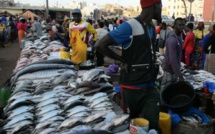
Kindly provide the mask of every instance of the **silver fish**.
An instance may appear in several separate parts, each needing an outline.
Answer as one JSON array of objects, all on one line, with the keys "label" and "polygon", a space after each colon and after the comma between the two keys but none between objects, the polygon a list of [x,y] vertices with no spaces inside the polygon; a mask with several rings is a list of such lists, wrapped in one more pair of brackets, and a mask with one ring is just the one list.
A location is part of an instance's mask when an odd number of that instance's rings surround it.
[{"label": "silver fish", "polygon": [[31,99],[31,96],[24,96],[26,97],[19,98],[12,102],[9,106],[9,108],[12,107],[17,104],[21,102],[28,101],[32,100]]},{"label": "silver fish", "polygon": [[52,82],[53,85],[57,85],[66,80],[73,75],[75,74],[70,74],[66,72],[66,73],[61,74],[60,76],[55,78]]},{"label": "silver fish", "polygon": [[28,116],[27,114],[27,116],[24,114],[20,114],[20,115],[13,117],[12,120],[11,120],[3,127],[5,128],[10,126],[18,122],[25,120],[32,120],[35,118],[32,116]]},{"label": "silver fish", "polygon": [[37,124],[33,132],[34,133],[38,130],[46,127],[53,123],[53,121],[47,120],[47,121]]},{"label": "silver fish", "polygon": [[109,130],[110,128],[111,127],[115,124],[112,122],[106,122],[106,124],[105,124],[101,127],[99,128],[102,130]]},{"label": "silver fish", "polygon": [[20,92],[19,92],[15,94],[9,98],[8,103],[10,103],[15,100],[22,97],[27,96],[31,96],[31,93],[22,91]]},{"label": "silver fish", "polygon": [[120,125],[126,120],[129,118],[129,114],[121,114],[123,115],[118,115],[114,117],[114,118],[110,121],[114,123],[114,126],[116,126]]},{"label": "silver fish", "polygon": [[33,96],[31,100],[33,102],[37,104],[41,102],[41,98],[43,97],[39,96]]},{"label": "silver fish", "polygon": [[79,94],[83,92],[87,91],[91,89],[90,87],[82,87],[74,90],[74,94]]},{"label": "silver fish", "polygon": [[[54,89],[56,90],[52,90],[57,94],[61,93],[70,95],[68,90],[66,89]],[[72,95],[71,94],[71,96],[72,96]]]},{"label": "silver fish", "polygon": [[33,89],[32,88],[20,87],[21,88],[17,88],[12,92],[11,96],[12,96],[20,92],[32,92]]},{"label": "silver fish", "polygon": [[7,120],[12,120],[13,118],[22,114],[25,114],[25,116],[34,116],[32,113],[28,112],[23,112],[25,113],[15,114],[11,114],[8,118],[7,116]]},{"label": "silver fish", "polygon": [[93,98],[90,98],[89,102],[91,103],[96,99],[100,97],[104,97],[108,95],[105,93],[99,92],[101,93],[96,93],[96,94],[91,97]]},{"label": "silver fish", "polygon": [[59,99],[57,98],[52,98],[46,101],[40,102],[36,107],[38,108],[43,107],[50,104],[59,102]]},{"label": "silver fish", "polygon": [[48,134],[56,131],[56,129],[54,128],[48,128],[46,129],[42,130],[44,131],[39,132],[39,134]]},{"label": "silver fish", "polygon": [[106,121],[103,121],[99,123],[94,126],[94,129],[99,129],[107,123]]},{"label": "silver fish", "polygon": [[104,112],[99,113],[93,114],[89,116],[83,120],[83,123],[88,123],[97,119],[106,115],[108,113]]},{"label": "silver fish", "polygon": [[75,106],[75,107],[69,110],[67,110],[67,112],[68,114],[66,115],[71,116],[77,113],[82,112],[86,112],[91,110],[87,107],[83,106]]},{"label": "silver fish", "polygon": [[98,104],[102,103],[103,102],[110,101],[110,99],[109,98],[105,96],[106,97],[101,97],[97,99],[95,99],[92,103],[91,105],[90,103],[90,108],[91,108],[97,105]]},{"label": "silver fish", "polygon": [[69,86],[59,85],[57,87],[56,85],[53,89],[53,91],[56,91],[60,89],[60,90],[63,89],[67,89],[68,87]]},{"label": "silver fish", "polygon": [[71,118],[76,117],[86,117],[90,115],[90,113],[88,112],[78,112],[80,113],[73,114],[71,117]]},{"label": "silver fish", "polygon": [[72,97],[72,95],[67,93],[59,92],[61,93],[58,93],[59,96],[64,97]]},{"label": "silver fish", "polygon": [[[12,131],[17,125],[17,123],[14,124],[9,126],[4,125],[6,126],[3,127],[3,130],[9,131],[12,132]],[[31,122],[32,125],[34,123],[30,120],[23,120],[18,122],[18,123],[27,122],[25,121],[30,122]]]},{"label": "silver fish", "polygon": [[9,116],[14,116],[19,114],[31,111],[33,111],[34,107],[32,106],[22,106],[20,107],[15,109],[11,111],[10,111],[7,113],[6,114],[7,116],[11,115]]},{"label": "silver fish", "polygon": [[79,100],[83,100],[84,98],[83,97],[79,95],[74,95],[76,96],[73,96],[67,99],[64,104],[67,105],[75,101]]},{"label": "silver fish", "polygon": [[55,116],[46,120],[49,121],[64,121],[66,119],[64,117],[60,116]]},{"label": "silver fish", "polygon": [[60,121],[56,122],[53,122],[53,123],[48,126],[50,127],[54,127],[55,128],[61,125],[62,122]]},{"label": "silver fish", "polygon": [[42,102],[51,98],[54,98],[60,96],[54,92],[47,92],[41,96],[44,96],[41,98],[41,102]]},{"label": "silver fish", "polygon": [[79,126],[75,126],[75,127],[70,130],[72,131],[81,130],[85,130],[92,129],[92,127],[88,125],[77,125]]},{"label": "silver fish", "polygon": [[37,108],[37,113],[35,114],[40,115],[41,115],[53,110],[60,109],[60,106],[55,104],[49,104],[51,105],[47,105],[38,109]]},{"label": "silver fish", "polygon": [[[13,87],[13,86],[17,80],[17,78],[20,78],[18,77],[24,74],[29,73],[30,73],[34,71],[34,72],[44,70],[60,69],[71,69],[71,70],[75,68],[69,65],[59,64],[34,64],[36,65],[32,65],[28,66],[16,73],[11,82],[11,85],[9,86]],[[34,77],[35,79],[35,76]]]},{"label": "silver fish", "polygon": [[40,116],[41,118],[40,117],[39,122],[42,122],[50,118],[61,114],[62,112],[62,110],[53,110]]},{"label": "silver fish", "polygon": [[112,103],[107,101],[103,101],[105,102],[102,102],[94,106],[93,108],[100,108],[105,107],[112,106]]},{"label": "silver fish", "polygon": [[33,84],[32,80],[25,80],[21,82],[16,84],[16,88],[23,87],[28,87],[32,85]]},{"label": "silver fish", "polygon": [[14,134],[18,131],[24,127],[28,127],[28,125],[32,125],[34,123],[32,121],[26,120],[25,121],[19,122],[16,126],[12,131],[11,134]]},{"label": "silver fish", "polygon": [[23,80],[30,79],[28,80],[39,79],[50,78],[58,76],[60,76],[61,73],[65,71],[66,70],[53,69],[51,70],[47,70],[37,71],[32,73],[28,73],[23,75],[18,78],[18,80]]},{"label": "silver fish", "polygon": [[[59,58],[54,58],[56,59],[50,59],[48,60],[35,62],[30,64],[30,65],[35,64],[50,64],[51,62],[51,64],[55,63],[60,64],[72,65],[76,65],[76,63],[75,63],[70,60],[63,59]],[[57,41],[54,42],[59,44],[59,42],[55,42]],[[53,43],[52,41],[51,43]]]},{"label": "silver fish", "polygon": [[25,116],[25,117],[29,116],[30,117],[34,117],[34,115],[33,114],[29,112],[24,112],[26,113],[22,113],[14,116],[9,116],[7,119],[7,121],[13,120],[13,118],[20,116]]},{"label": "silver fish", "polygon": [[101,74],[104,74],[104,70],[102,69],[92,69],[88,71],[83,75],[82,80],[83,81],[90,81],[95,77]]},{"label": "silver fish", "polygon": [[84,104],[84,102],[79,100],[77,100],[64,106],[64,111],[66,111],[75,107],[76,106],[83,106]]},{"label": "silver fish", "polygon": [[62,124],[58,127],[58,131],[59,130],[63,128],[69,128],[74,127],[75,124],[79,123],[80,125],[82,118],[78,117],[80,118],[75,117],[73,118],[66,119],[64,122],[63,120]]}]

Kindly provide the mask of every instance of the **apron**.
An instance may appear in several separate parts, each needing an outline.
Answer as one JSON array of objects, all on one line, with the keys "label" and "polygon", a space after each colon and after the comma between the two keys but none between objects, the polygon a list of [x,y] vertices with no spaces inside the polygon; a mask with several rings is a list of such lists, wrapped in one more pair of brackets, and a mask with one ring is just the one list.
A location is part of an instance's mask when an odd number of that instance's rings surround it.
[{"label": "apron", "polygon": [[79,64],[80,63],[85,62],[87,59],[87,45],[82,40],[78,29],[76,30],[71,30],[71,34],[70,43],[72,48],[72,52],[71,61],[72,61]]}]

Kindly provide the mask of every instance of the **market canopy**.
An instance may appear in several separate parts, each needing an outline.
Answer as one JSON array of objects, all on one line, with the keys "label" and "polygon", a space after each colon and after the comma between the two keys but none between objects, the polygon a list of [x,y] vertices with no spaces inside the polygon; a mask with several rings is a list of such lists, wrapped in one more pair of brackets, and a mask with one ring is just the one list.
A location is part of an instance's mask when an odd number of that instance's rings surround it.
[{"label": "market canopy", "polygon": [[31,18],[31,20],[34,20],[34,17],[41,18],[39,16],[30,11],[25,11],[27,12],[24,12],[21,16],[25,18],[26,19]]},{"label": "market canopy", "polygon": [[15,15],[7,11],[0,10],[0,16],[4,16],[7,17],[11,16],[15,16]]}]

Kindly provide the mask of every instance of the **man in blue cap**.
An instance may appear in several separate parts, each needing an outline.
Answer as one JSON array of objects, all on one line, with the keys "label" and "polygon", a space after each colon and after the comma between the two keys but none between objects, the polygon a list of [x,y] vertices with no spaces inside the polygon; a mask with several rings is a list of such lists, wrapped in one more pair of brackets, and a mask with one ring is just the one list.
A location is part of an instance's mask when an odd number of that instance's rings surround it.
[{"label": "man in blue cap", "polygon": [[74,62],[78,63],[78,64],[86,61],[87,59],[87,46],[90,34],[93,34],[93,43],[94,45],[97,40],[97,35],[96,31],[92,26],[92,25],[81,18],[82,17],[81,10],[79,9],[74,9],[72,12],[73,19],[74,21],[70,23],[69,27],[70,39],[70,47],[72,47],[72,55],[71,60]]}]

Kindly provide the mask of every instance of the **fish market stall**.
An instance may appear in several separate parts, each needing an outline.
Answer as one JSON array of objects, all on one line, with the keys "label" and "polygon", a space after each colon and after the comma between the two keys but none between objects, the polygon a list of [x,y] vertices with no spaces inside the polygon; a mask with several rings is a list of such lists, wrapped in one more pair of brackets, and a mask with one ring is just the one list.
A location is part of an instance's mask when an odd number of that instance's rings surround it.
[{"label": "fish market stall", "polygon": [[209,115],[214,119],[215,119],[215,83],[215,75],[209,72],[202,70],[198,70],[192,71],[193,70],[189,71],[185,71],[184,74],[184,75],[186,79],[194,88],[196,92],[196,102],[198,102],[198,106],[200,110],[201,110],[205,113]]},{"label": "fish market stall", "polygon": [[26,41],[13,74],[11,76],[10,82],[5,86],[10,93],[10,97],[7,101],[7,105],[3,108],[4,116],[4,123],[0,133],[21,134],[29,133],[36,134],[44,134],[51,133],[55,134],[76,133],[96,133],[109,134],[128,131],[129,123],[128,121],[129,115],[123,113],[120,107],[112,100],[115,93],[113,85],[110,82],[110,77],[105,74],[105,68],[96,68],[88,70],[79,70],[75,69],[76,64],[68,60],[56,56],[57,54],[51,52],[58,52],[64,47],[57,42],[50,42],[46,37],[36,40]]}]

